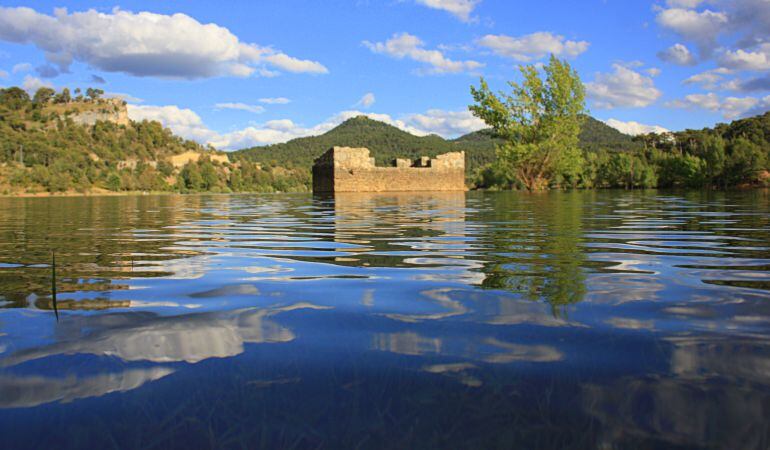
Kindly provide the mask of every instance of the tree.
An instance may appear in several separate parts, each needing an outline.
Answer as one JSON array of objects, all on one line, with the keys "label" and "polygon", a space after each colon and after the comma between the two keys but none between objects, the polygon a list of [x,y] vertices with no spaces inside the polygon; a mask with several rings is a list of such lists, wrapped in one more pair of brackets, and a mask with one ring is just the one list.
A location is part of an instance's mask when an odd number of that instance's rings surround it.
[{"label": "tree", "polygon": [[118,174],[113,172],[108,176],[106,184],[107,189],[114,191],[121,191],[121,179]]},{"label": "tree", "polygon": [[95,101],[100,98],[100,96],[104,94],[104,91],[100,89],[96,88],[97,89],[88,87],[86,91],[86,96],[92,100],[93,101]]},{"label": "tree", "polygon": [[42,105],[49,102],[53,98],[56,93],[54,89],[47,87],[40,87],[36,92],[33,98],[33,103]]},{"label": "tree", "polygon": [[0,89],[0,104],[2,104],[13,110],[20,110],[28,104],[30,100],[29,96],[26,91],[18,87],[11,87],[4,89]]},{"label": "tree", "polygon": [[56,95],[54,99],[55,104],[56,103],[69,103],[71,100],[71,96],[70,92],[68,88],[63,88],[60,94]]},{"label": "tree", "polygon": [[508,82],[512,89],[512,94],[502,93],[494,94],[482,77],[479,88],[471,87],[471,92],[475,101],[469,108],[473,114],[483,120],[503,142],[497,147],[498,162],[530,191],[548,188],[558,175],[570,183],[575,183],[583,165],[583,156],[578,146],[582,115],[585,110],[585,95],[583,85],[578,75],[566,61],[560,60],[552,55],[548,64],[543,69],[544,79],[536,66],[519,66],[524,79],[523,83]]}]

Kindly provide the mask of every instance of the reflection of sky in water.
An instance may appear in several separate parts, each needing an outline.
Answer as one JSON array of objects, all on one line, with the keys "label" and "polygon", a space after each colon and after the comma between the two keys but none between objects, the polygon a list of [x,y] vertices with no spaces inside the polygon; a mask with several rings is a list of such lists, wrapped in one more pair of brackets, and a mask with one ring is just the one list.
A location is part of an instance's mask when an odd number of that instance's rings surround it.
[{"label": "reflection of sky in water", "polygon": [[[633,192],[347,195],[334,200],[295,195],[1,200],[0,214],[0,290],[0,430],[15,447],[79,446],[66,432],[40,438],[35,432],[53,425],[82,429],[85,423],[99,422],[84,434],[95,441],[120,437],[127,447],[178,446],[195,442],[200,426],[210,430],[210,438],[232,443],[339,447],[358,446],[367,435],[371,446],[443,446],[475,442],[480,446],[613,447],[723,446],[735,442],[742,448],[763,448],[768,439],[770,297],[770,214],[767,192],[675,196]],[[57,249],[59,322],[51,314],[49,250]],[[725,414],[731,416],[714,430],[712,424]]]}]

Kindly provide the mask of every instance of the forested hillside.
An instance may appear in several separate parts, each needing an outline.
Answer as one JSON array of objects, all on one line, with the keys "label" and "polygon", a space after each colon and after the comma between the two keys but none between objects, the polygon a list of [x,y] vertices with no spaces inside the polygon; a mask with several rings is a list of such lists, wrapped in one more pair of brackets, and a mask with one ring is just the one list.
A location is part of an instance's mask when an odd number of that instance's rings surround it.
[{"label": "forested hillside", "polygon": [[[373,120],[362,115],[348,120],[322,135],[295,139],[288,142],[261,147],[255,147],[231,153],[234,160],[248,160],[265,165],[302,168],[308,170],[312,167],[313,160],[333,146],[365,147],[370,149],[378,164],[387,164],[397,157],[416,158],[420,156],[434,156],[445,152],[461,150],[461,147],[436,135],[418,137],[385,123]],[[494,156],[493,145],[488,141],[486,146]]]},{"label": "forested hillside", "polygon": [[[361,116],[351,119],[322,135],[297,139],[285,143],[247,149],[226,154],[177,136],[157,122],[134,122],[123,116],[120,102],[102,99],[100,90],[88,89],[86,95],[42,88],[32,98],[21,88],[0,89],[0,193],[32,192],[171,191],[175,192],[308,191],[310,186],[310,170],[313,160],[332,146],[368,147],[379,164],[387,164],[397,157],[414,158],[461,150],[465,151],[469,187],[517,188],[516,182],[495,164],[497,139],[489,130],[478,131],[449,141],[435,135],[417,137],[390,125]],[[638,187],[723,187],[768,184],[770,163],[770,112],[761,116],[718,125],[714,128],[630,137],[588,116],[584,117],[579,139],[584,161],[578,179],[568,181],[556,179],[556,186],[633,188]],[[96,120],[91,126],[84,119]]]},{"label": "forested hillside", "polygon": [[[222,153],[177,136],[157,122],[131,122],[124,111],[114,111],[126,108],[120,101],[100,99],[101,91],[89,88],[85,97],[78,90],[73,97],[67,88],[58,93],[48,88],[40,88],[32,99],[22,88],[0,89],[0,193],[135,191],[207,191],[216,192],[245,191],[306,190],[310,180],[306,171],[266,170],[252,164],[230,164]],[[95,120],[102,117],[109,117],[115,120]],[[93,121],[93,126],[84,122]],[[183,163],[178,163],[180,155]]]},{"label": "forested hillside", "polygon": [[[285,143],[261,147],[255,147],[238,151],[232,154],[233,159],[243,159],[267,165],[278,165],[286,167],[310,168],[314,159],[333,146],[366,147],[370,149],[378,164],[388,164],[398,157],[415,158],[462,150],[466,151],[466,169],[470,176],[480,168],[494,161],[496,140],[488,131],[484,130],[471,133],[453,140],[447,140],[435,135],[418,137],[385,123],[373,120],[363,116],[357,116],[322,135],[295,139]],[[620,132],[595,119],[586,116],[584,129],[581,135],[581,146],[587,150],[632,150],[641,147],[631,137]]]}]

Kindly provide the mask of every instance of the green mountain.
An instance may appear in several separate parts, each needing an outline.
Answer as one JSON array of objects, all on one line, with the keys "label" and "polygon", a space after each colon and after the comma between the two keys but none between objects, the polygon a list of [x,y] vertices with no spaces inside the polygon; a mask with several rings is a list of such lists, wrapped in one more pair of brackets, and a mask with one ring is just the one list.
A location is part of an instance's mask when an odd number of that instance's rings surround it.
[{"label": "green mountain", "polygon": [[584,120],[580,135],[580,145],[582,149],[592,151],[599,151],[603,150],[610,151],[625,151],[638,150],[642,148],[641,143],[635,141],[632,136],[625,134],[590,116],[584,116]]},{"label": "green mountain", "polygon": [[[466,151],[467,173],[472,173],[478,168],[495,160],[495,139],[487,129],[465,135],[453,140],[448,140],[436,135],[418,137],[391,125],[362,116],[359,116],[348,120],[322,135],[295,139],[284,143],[249,148],[237,151],[230,155],[235,160],[248,160],[266,166],[279,166],[299,168],[311,168],[314,159],[333,146],[366,147],[370,149],[378,164],[387,164],[398,157],[415,158],[462,150]],[[587,150],[636,150],[642,145],[634,141],[632,137],[624,134],[591,117],[587,117],[581,136],[581,146]]]},{"label": "green mountain", "polygon": [[[391,125],[362,116],[359,116],[348,120],[323,135],[299,138],[283,143],[245,149],[230,153],[233,160],[247,160],[268,166],[278,166],[304,168],[308,169],[312,166],[313,160],[333,146],[366,147],[370,149],[378,164],[385,164],[398,157],[417,158],[421,156],[433,156],[446,152],[462,150],[461,146],[436,135],[418,137]],[[491,143],[487,143],[494,155]]]}]

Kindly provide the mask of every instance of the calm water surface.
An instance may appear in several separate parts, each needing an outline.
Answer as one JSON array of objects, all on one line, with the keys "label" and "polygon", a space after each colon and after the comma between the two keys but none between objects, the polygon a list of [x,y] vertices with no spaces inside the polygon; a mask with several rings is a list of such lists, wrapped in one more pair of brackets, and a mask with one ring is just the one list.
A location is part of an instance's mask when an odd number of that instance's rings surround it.
[{"label": "calm water surface", "polygon": [[[674,193],[648,192],[506,193],[355,195],[326,200],[305,195],[0,199],[0,446],[7,448],[307,448],[521,447],[526,448],[770,448],[770,195],[766,190],[738,193]],[[56,250],[57,320],[51,295],[51,250]]]}]

